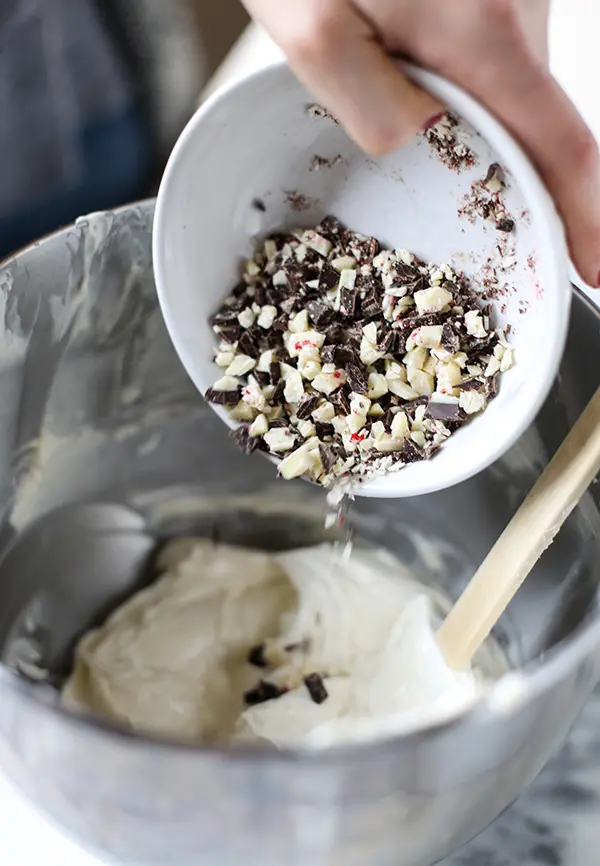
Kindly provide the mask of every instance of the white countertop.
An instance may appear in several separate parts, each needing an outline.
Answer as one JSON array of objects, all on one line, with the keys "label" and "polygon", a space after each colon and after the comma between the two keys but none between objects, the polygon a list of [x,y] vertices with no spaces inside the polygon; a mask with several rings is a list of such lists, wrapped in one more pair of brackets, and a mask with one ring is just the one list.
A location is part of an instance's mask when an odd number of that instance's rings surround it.
[{"label": "white countertop", "polygon": [[[555,73],[600,141],[600,97],[597,92],[596,58],[598,38],[600,34],[600,8],[598,0],[555,0],[552,28],[552,58]],[[83,851],[36,813],[7,780],[0,776],[0,862],[12,866],[99,866],[99,861]],[[226,83],[243,77],[249,73],[279,59],[281,55],[278,49],[258,27],[250,26],[210,83],[207,93]]]}]

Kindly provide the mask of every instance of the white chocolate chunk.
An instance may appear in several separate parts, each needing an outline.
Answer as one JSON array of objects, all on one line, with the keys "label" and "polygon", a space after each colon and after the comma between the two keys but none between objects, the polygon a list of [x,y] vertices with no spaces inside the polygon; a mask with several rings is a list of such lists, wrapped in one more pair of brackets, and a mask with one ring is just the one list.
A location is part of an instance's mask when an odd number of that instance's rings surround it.
[{"label": "white chocolate chunk", "polygon": [[462,373],[460,367],[452,361],[446,364],[439,363],[437,369],[437,382],[436,391],[443,394],[456,396],[455,391],[456,387],[462,382]]},{"label": "white chocolate chunk", "polygon": [[282,460],[277,468],[280,476],[287,480],[298,477],[306,473],[317,477],[322,468],[318,450],[318,442],[315,448],[313,440],[309,440]]},{"label": "white chocolate chunk", "polygon": [[233,420],[241,422],[252,422],[256,416],[256,410],[252,407],[242,400],[240,400],[235,407],[229,410],[229,417]]},{"label": "white chocolate chunk", "polygon": [[216,354],[215,358],[215,362],[219,367],[224,368],[228,367],[231,363],[234,357],[234,353],[230,351],[221,351]]},{"label": "white chocolate chunk", "polygon": [[264,435],[264,440],[271,452],[278,453],[288,451],[293,448],[296,441],[295,436],[288,429],[281,427],[270,428]]},{"label": "white chocolate chunk", "polygon": [[408,419],[404,411],[400,411],[394,415],[391,426],[391,434],[394,439],[402,439],[407,437],[410,431],[409,428]]},{"label": "white chocolate chunk", "polygon": [[269,424],[268,420],[264,414],[259,414],[255,419],[249,428],[249,435],[254,437],[263,435],[267,432],[269,428]]},{"label": "white chocolate chunk", "polygon": [[[450,292],[440,286],[435,286],[415,292],[413,297],[419,313],[421,315],[432,312],[439,312],[449,305],[452,301],[453,296]],[[440,279],[443,279],[445,275],[439,270]]]},{"label": "white chocolate chunk", "polygon": [[255,368],[256,362],[254,359],[247,355],[240,353],[234,357],[226,371],[226,375],[231,376],[243,376]]},{"label": "white chocolate chunk", "polygon": [[325,340],[325,335],[313,330],[308,329],[304,331],[290,334],[287,343],[287,349],[290,357],[298,357],[303,348],[307,346],[312,346],[321,349]]},{"label": "white chocolate chunk", "polygon": [[423,347],[416,347],[406,353],[403,358],[403,362],[407,368],[412,367],[423,369],[429,354],[427,349]]},{"label": "white chocolate chunk", "polygon": [[251,308],[247,307],[238,314],[237,318],[239,323],[242,328],[247,329],[251,327],[254,324],[256,316]]},{"label": "white chocolate chunk", "polygon": [[485,376],[489,377],[494,375],[501,370],[501,362],[496,356],[491,356],[489,361],[486,367],[485,372]]},{"label": "white chocolate chunk", "polygon": [[307,230],[303,232],[301,240],[306,246],[324,257],[328,256],[332,248],[331,242],[313,230]]},{"label": "white chocolate chunk", "polygon": [[307,439],[316,436],[316,428],[314,423],[310,419],[306,419],[299,422],[297,426],[297,429],[304,439]]},{"label": "white chocolate chunk", "polygon": [[313,381],[320,373],[322,369],[320,363],[316,361],[308,361],[305,363],[299,364],[299,370],[304,378],[308,381]]},{"label": "white chocolate chunk", "polygon": [[407,342],[407,349],[411,350],[415,347],[422,347],[434,349],[438,348],[441,344],[442,332],[442,325],[437,326],[422,326],[413,330],[410,335]]},{"label": "white chocolate chunk", "polygon": [[375,344],[369,341],[367,337],[363,335],[360,345],[360,358],[362,363],[366,365],[370,365],[374,363],[378,360],[384,357],[385,353],[379,350]]},{"label": "white chocolate chunk", "polygon": [[357,267],[357,262],[355,258],[351,256],[345,255],[332,260],[331,264],[334,269],[341,273],[344,269],[353,269]]},{"label": "white chocolate chunk", "polygon": [[325,368],[331,365],[325,365],[321,373],[312,380],[312,385],[315,390],[325,394],[331,394],[346,382],[346,373],[342,370],[334,370],[334,372],[325,372]]},{"label": "white chocolate chunk", "polygon": [[260,412],[264,411],[267,406],[265,396],[258,381],[253,376],[249,376],[248,381],[242,392],[242,400]]},{"label": "white chocolate chunk", "polygon": [[483,318],[480,312],[476,310],[468,311],[464,316],[465,325],[468,334],[477,338],[485,338],[487,335],[484,325]]},{"label": "white chocolate chunk", "polygon": [[377,373],[371,373],[368,377],[368,388],[367,395],[371,400],[375,400],[384,395],[388,392],[388,384],[385,375]]},{"label": "white chocolate chunk", "polygon": [[254,277],[252,276],[257,276],[260,272],[260,268],[258,264],[253,260],[247,260],[245,268],[245,273],[249,276]]},{"label": "white chocolate chunk", "polygon": [[461,391],[459,399],[459,406],[468,414],[474,414],[484,409],[487,401],[486,400],[485,395],[477,391]]},{"label": "white chocolate chunk", "polygon": [[434,380],[433,376],[415,367],[407,367],[407,375],[409,383],[419,396],[427,396],[433,393],[434,389]]},{"label": "white chocolate chunk", "polygon": [[501,372],[506,372],[509,368],[513,366],[514,362],[514,350],[511,346],[507,347],[503,356],[501,362],[500,368]]},{"label": "white chocolate chunk", "polygon": [[425,448],[426,440],[425,435],[422,431],[419,430],[411,432],[410,436],[411,440],[421,448]]},{"label": "white chocolate chunk", "polygon": [[289,320],[289,331],[294,334],[298,334],[309,331],[309,326],[308,311],[304,308]]},{"label": "white chocolate chunk", "polygon": [[264,254],[268,261],[274,259],[277,253],[277,247],[275,242],[271,239],[265,240],[263,250],[264,250]]},{"label": "white chocolate chunk", "polygon": [[400,380],[392,379],[394,380],[388,381],[389,391],[393,394],[405,400],[414,400],[420,395],[415,389],[408,384]]},{"label": "white chocolate chunk", "polygon": [[267,330],[272,326],[277,316],[277,310],[275,306],[271,305],[266,305],[262,307],[257,319],[257,325],[262,328]]},{"label": "white chocolate chunk", "polygon": [[330,423],[335,415],[335,410],[333,405],[329,402],[325,401],[316,408],[312,413],[312,417],[316,422],[323,423]]},{"label": "white chocolate chunk", "polygon": [[273,350],[266,350],[260,354],[258,362],[256,368],[257,371],[262,372],[269,372],[271,363],[272,363],[274,358],[274,354]]},{"label": "white chocolate chunk", "polygon": [[279,270],[273,275],[272,279],[272,283],[274,287],[287,285],[287,276],[284,270]]},{"label": "white chocolate chunk", "polygon": [[235,378],[229,375],[225,375],[217,380],[213,385],[212,389],[216,391],[234,391],[238,389],[240,382]]},{"label": "white chocolate chunk", "polygon": [[302,376],[298,370],[291,368],[291,371],[285,377],[285,382],[284,397],[286,402],[292,404],[297,404],[300,400],[304,393],[304,389]]}]

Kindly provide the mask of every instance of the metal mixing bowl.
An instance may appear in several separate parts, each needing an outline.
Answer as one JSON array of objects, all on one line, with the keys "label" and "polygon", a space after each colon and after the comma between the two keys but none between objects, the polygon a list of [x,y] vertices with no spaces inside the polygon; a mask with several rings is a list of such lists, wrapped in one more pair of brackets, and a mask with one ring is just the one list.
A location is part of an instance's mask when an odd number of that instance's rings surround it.
[{"label": "metal mixing bowl", "polygon": [[[48,647],[58,648],[88,624],[78,614],[92,590],[84,572],[68,586],[42,557],[34,574],[0,584],[0,644],[5,662],[0,668],[0,763],[12,779],[45,812],[87,846],[124,863],[247,866],[427,866],[463,844],[497,816],[535,776],[562,740],[600,674],[600,627],[597,598],[600,555],[597,491],[592,488],[509,608],[497,632],[513,661],[525,667],[517,687],[505,688],[460,719],[423,732],[377,744],[316,754],[193,748],[137,736],[61,709],[51,685],[29,681],[5,663],[16,658],[15,646],[34,647],[39,665],[49,664]],[[85,219],[20,254],[0,269],[0,503],[2,510],[0,551],[37,516],[60,505],[81,501],[118,501],[136,506],[159,535],[190,530],[263,546],[288,546],[322,538],[322,491],[303,482],[279,483],[269,462],[237,454],[221,423],[205,405],[182,370],[163,328],[151,273],[152,202]],[[441,583],[455,596],[484,555],[595,388],[600,339],[599,316],[584,298],[576,295],[568,347],[555,388],[535,424],[504,459],[465,484],[441,494],[401,501],[360,501],[352,518],[363,536],[391,549],[429,580]]]}]

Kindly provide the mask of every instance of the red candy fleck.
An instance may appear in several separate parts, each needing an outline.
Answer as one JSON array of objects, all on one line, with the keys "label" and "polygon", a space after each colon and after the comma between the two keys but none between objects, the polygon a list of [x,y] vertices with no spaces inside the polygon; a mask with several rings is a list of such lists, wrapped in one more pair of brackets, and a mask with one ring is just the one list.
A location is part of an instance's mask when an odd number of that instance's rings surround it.
[{"label": "red candy fleck", "polygon": [[350,437],[350,441],[355,442],[357,442],[364,441],[365,437],[365,434],[357,433],[353,433]]},{"label": "red candy fleck", "polygon": [[341,374],[340,372],[336,370],[332,375],[333,375],[333,377],[339,380],[341,378]]}]

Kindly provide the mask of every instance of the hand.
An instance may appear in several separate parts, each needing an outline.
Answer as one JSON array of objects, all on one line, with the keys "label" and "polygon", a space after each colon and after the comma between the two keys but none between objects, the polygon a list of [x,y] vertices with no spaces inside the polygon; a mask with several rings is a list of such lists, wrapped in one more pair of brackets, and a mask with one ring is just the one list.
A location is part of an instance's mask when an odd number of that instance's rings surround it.
[{"label": "hand", "polygon": [[244,0],[249,10],[283,49],[299,78],[345,126],[352,138],[368,152],[379,155],[400,146],[428,125],[444,109],[434,98],[404,78],[390,55],[399,54],[437,71],[469,91],[502,121],[528,151],[551,192],[564,219],[571,253],[582,277],[591,285],[600,286],[600,157],[594,137],[548,70],[547,39],[549,0]]}]

